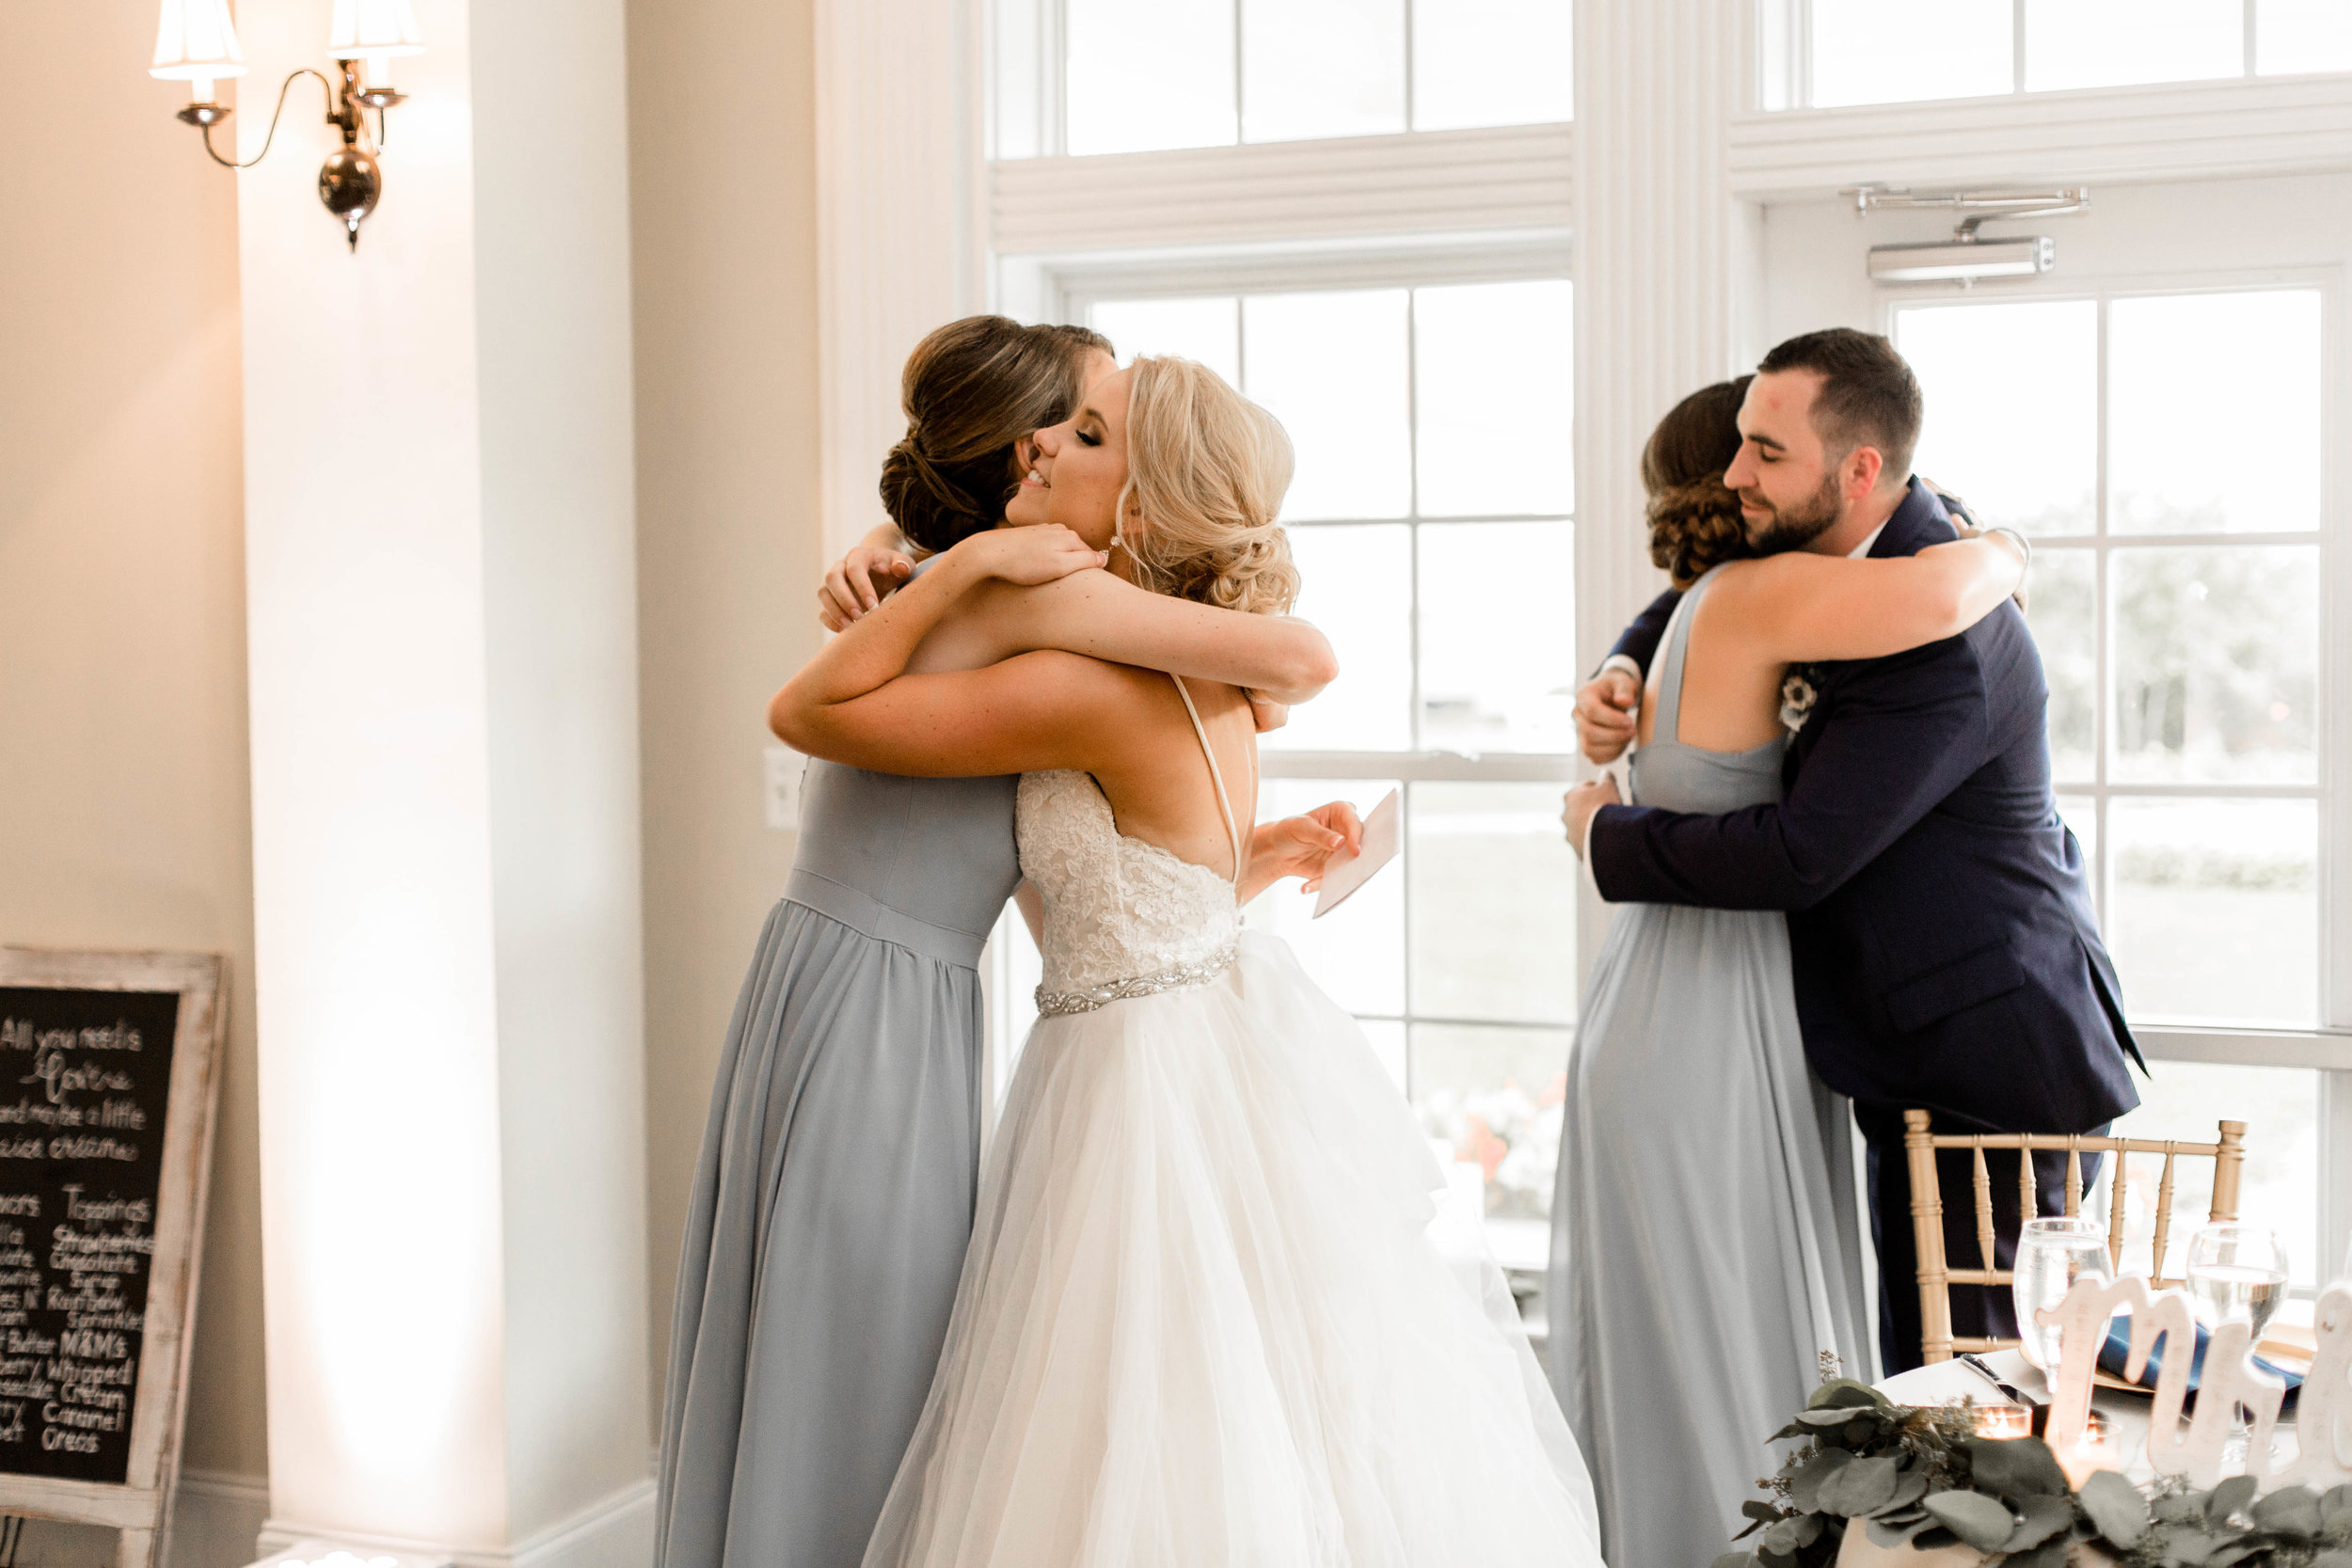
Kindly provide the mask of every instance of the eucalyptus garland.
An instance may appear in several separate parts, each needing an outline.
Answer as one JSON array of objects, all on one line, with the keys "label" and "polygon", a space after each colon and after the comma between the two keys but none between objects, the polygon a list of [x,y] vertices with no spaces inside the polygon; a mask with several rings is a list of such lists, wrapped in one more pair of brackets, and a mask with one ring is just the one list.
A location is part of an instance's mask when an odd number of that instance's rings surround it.
[{"label": "eucalyptus garland", "polygon": [[1846,1531],[1859,1524],[1879,1546],[1930,1549],[1962,1543],[2011,1568],[2063,1568],[2079,1543],[2134,1568],[2352,1568],[2352,1485],[2319,1493],[2295,1485],[2257,1498],[2254,1479],[2239,1475],[2201,1492],[2170,1479],[2143,1490],[2113,1471],[2095,1472],[2075,1491],[2042,1438],[1989,1439],[1974,1435],[1974,1405],[1902,1406],[1861,1382],[1833,1377],[1772,1440],[1802,1439],[1776,1475],[1758,1482],[1772,1497],[1742,1504],[1750,1524],[1713,1568],[1824,1568],[1836,1560]]}]

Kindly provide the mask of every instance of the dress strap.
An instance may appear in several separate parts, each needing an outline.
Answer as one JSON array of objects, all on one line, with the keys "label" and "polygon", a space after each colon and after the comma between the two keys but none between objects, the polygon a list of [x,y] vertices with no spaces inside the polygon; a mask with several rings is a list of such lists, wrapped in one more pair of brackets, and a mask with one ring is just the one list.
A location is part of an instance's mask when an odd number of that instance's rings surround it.
[{"label": "dress strap", "polygon": [[1170,677],[1177,687],[1205,756],[1215,787],[1219,809],[1227,827],[1233,855],[1233,871],[1231,879],[1238,882],[1244,865],[1242,844],[1219,766],[1194,702],[1183,678],[1170,673]]},{"label": "dress strap", "polygon": [[1665,635],[1662,660],[1660,670],[1658,709],[1652,723],[1651,743],[1678,744],[1679,715],[1689,635],[1697,604],[1708,591],[1713,575],[1712,568],[1683,593],[1671,618]]}]

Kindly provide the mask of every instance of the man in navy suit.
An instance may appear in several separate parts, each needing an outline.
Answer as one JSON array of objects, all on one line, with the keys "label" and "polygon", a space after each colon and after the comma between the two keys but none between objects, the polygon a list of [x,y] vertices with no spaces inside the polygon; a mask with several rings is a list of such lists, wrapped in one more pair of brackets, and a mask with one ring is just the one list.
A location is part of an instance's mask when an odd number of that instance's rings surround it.
[{"label": "man in navy suit", "polygon": [[[1795,671],[1790,698],[1813,700],[1786,753],[1782,801],[1714,816],[1617,804],[1613,785],[1584,785],[1569,796],[1569,830],[1606,900],[1788,911],[1795,993],[1807,1055],[1821,1080],[1852,1100],[1867,1152],[1885,1371],[1920,1364],[1921,1323],[1902,1110],[1929,1109],[1939,1132],[2096,1132],[2138,1101],[2124,1058],[2139,1059],[2096,922],[2080,847],[2055,812],[2041,658],[2019,609],[2007,603],[1961,636],[1889,657]],[[1775,347],[1757,369],[1738,420],[1743,442],[1724,481],[1739,494],[1752,548],[1877,557],[1906,555],[1956,535],[1945,504],[1909,471],[1924,409],[1913,372],[1885,338],[1842,328],[1806,334]],[[1641,678],[1679,595],[1668,592],[1638,617],[1577,706],[1587,755],[1605,763],[1625,750]],[[1947,1258],[1958,1268],[1979,1262],[1966,1154],[1945,1158]],[[1953,1289],[1957,1336],[2015,1334],[2006,1290]],[[2065,1156],[2036,1156],[2040,1212],[2061,1212]],[[2015,1166],[1994,1185],[1999,1228],[2012,1238],[2018,1222]]]}]

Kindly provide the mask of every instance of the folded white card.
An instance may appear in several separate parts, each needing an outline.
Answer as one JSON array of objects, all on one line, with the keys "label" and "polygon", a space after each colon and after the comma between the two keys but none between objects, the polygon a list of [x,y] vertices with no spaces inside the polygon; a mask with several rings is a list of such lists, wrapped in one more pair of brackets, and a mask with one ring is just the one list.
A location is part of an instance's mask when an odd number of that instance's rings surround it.
[{"label": "folded white card", "polygon": [[1398,792],[1392,789],[1364,819],[1360,853],[1333,860],[1327,864],[1313,918],[1322,918],[1372,879],[1381,867],[1395,857],[1399,847]]}]

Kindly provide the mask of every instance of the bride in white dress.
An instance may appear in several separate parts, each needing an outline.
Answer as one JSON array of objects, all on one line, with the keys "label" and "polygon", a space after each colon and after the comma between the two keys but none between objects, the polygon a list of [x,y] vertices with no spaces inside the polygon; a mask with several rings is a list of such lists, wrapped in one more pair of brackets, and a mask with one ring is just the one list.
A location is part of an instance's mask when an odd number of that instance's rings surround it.
[{"label": "bride in white dress", "polygon": [[[903,675],[927,632],[959,595],[1103,565],[1159,591],[1269,614],[1287,610],[1297,582],[1276,515],[1292,463],[1280,426],[1198,364],[1149,357],[1096,384],[1072,421],[1039,434],[1037,468],[1007,512],[1013,528],[969,539],[834,642],[775,699],[776,730],[804,752],[902,774],[1024,773],[1017,802],[1021,863],[1043,897],[1041,1014],[1007,1096],[939,1373],[866,1558],[867,1568],[1422,1565],[1600,1563],[1590,1481],[1492,1263],[1450,1267],[1426,1234],[1441,1176],[1410,1114],[1352,1020],[1313,985],[1279,940],[1241,929],[1237,905],[1270,879],[1263,858],[1238,888],[1256,785],[1254,728],[1242,692],[1059,653],[1026,654],[977,672]],[[1289,870],[1321,869],[1304,849]]]}]

